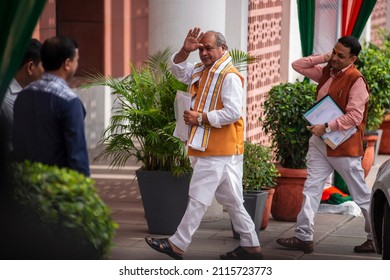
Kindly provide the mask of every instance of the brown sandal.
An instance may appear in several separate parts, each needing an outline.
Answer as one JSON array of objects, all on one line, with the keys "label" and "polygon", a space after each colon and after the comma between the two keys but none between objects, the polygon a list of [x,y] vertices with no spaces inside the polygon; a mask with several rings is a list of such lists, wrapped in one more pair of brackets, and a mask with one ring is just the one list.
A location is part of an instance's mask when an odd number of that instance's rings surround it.
[{"label": "brown sandal", "polygon": [[227,260],[262,260],[263,258],[263,254],[261,253],[250,253],[243,248],[243,247],[240,246],[238,247],[232,251],[225,253],[227,254],[221,255],[220,254],[220,259]]}]

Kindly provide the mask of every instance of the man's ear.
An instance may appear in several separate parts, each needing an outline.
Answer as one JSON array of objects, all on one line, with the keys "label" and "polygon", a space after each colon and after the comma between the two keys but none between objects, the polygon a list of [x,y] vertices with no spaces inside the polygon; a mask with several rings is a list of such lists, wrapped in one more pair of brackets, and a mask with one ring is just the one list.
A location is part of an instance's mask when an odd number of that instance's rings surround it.
[{"label": "man's ear", "polygon": [[70,58],[67,58],[64,63],[64,68],[67,72],[68,71],[72,68],[71,67],[70,63],[72,62]]},{"label": "man's ear", "polygon": [[25,66],[26,72],[29,74],[27,75],[32,75],[33,73],[33,67],[35,67],[35,65],[33,61],[29,61],[25,64],[24,68]]},{"label": "man's ear", "polygon": [[354,64],[358,58],[358,57],[354,55],[354,56],[351,57],[351,61],[353,65]]}]

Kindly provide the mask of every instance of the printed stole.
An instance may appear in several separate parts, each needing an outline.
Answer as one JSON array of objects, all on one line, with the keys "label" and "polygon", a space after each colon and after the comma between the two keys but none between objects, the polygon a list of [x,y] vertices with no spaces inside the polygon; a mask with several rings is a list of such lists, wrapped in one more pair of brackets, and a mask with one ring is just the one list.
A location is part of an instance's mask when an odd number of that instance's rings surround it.
[{"label": "printed stole", "polygon": [[[197,107],[193,109],[201,113],[215,110],[219,96],[221,91],[224,78],[228,71],[233,65],[229,52],[226,51],[224,55],[218,60],[217,60],[209,71],[207,77],[204,87],[196,92],[191,92],[190,89],[194,84],[200,80],[204,68],[204,64],[197,64],[194,71],[189,89],[189,92],[194,96],[198,94],[201,89],[201,95]],[[211,131],[211,126],[208,124],[203,124],[202,126],[194,125],[191,128],[188,146],[199,151],[205,151],[207,147]]]}]

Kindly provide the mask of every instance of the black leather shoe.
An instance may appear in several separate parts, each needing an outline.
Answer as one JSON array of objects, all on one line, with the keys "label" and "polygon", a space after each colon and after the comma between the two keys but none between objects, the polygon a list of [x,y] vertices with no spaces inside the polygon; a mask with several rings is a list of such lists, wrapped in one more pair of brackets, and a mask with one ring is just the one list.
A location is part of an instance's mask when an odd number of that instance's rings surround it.
[{"label": "black leather shoe", "polygon": [[221,255],[220,254],[220,259],[227,260],[261,260],[263,259],[263,255],[261,252],[257,253],[250,253],[246,251],[243,247],[239,246],[237,248],[230,252],[225,253],[227,254]]},{"label": "black leather shoe", "polygon": [[362,244],[354,247],[354,252],[361,253],[375,253],[375,250],[374,245],[372,240],[369,239]]}]

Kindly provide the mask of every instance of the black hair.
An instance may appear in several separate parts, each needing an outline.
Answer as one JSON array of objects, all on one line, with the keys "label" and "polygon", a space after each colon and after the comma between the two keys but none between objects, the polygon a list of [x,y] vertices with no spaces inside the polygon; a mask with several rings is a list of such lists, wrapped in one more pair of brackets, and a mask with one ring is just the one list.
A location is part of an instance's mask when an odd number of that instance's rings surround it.
[{"label": "black hair", "polygon": [[356,37],[352,36],[344,36],[338,39],[339,44],[340,43],[345,47],[350,48],[350,53],[353,55],[358,56],[361,50],[361,45],[359,41]]},{"label": "black hair", "polygon": [[34,64],[37,65],[41,62],[41,49],[42,45],[41,42],[36,39],[31,39],[27,50],[26,51],[22,61],[19,67],[20,70],[27,62],[32,61],[33,61]]},{"label": "black hair", "polygon": [[47,71],[51,71],[60,69],[61,65],[68,59],[72,60],[75,56],[78,46],[75,40],[68,37],[62,36],[55,36],[45,40],[42,46],[41,51],[42,64],[46,72]]}]

